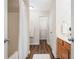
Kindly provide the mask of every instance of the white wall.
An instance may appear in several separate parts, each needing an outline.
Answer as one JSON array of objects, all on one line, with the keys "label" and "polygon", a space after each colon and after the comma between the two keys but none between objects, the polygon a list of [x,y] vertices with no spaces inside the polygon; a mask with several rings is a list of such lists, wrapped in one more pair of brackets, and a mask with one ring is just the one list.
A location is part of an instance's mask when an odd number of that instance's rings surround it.
[{"label": "white wall", "polygon": [[[73,46],[75,45],[72,42],[68,41],[68,38],[69,38],[68,35],[70,34],[68,32],[70,31],[68,29],[69,29],[69,27],[71,27],[71,25],[72,25],[72,37],[74,37],[74,33],[73,32],[74,32],[73,27],[74,24],[73,23],[75,22],[73,20],[74,18],[73,18],[74,16],[73,16],[73,6],[74,4],[73,3],[71,4],[71,1],[73,2],[73,0],[56,0],[56,33],[58,38],[59,37],[62,38],[65,41],[71,44],[71,47],[72,49],[71,49],[71,59],[73,59],[74,57],[73,55],[74,55],[73,49],[74,50],[74,47]],[[66,23],[67,27],[64,28],[65,30],[67,30],[67,33],[66,32],[67,36],[65,36],[61,34],[62,32],[61,32],[61,26],[63,22],[62,21],[65,21],[65,23]],[[72,14],[71,14],[71,8],[72,8]],[[72,20],[72,24],[71,24],[71,20]],[[71,18],[72,17],[72,19]],[[72,5],[72,6],[71,5]],[[61,7],[60,7],[61,6]]]},{"label": "white wall", "polygon": [[30,29],[28,27],[29,23],[28,25],[29,21],[28,23],[29,19],[29,16],[28,11],[29,13],[28,8],[28,0],[25,2],[23,0],[19,0],[20,12],[20,24],[19,28],[20,26],[19,30],[20,28],[19,37],[19,59],[25,59],[27,57],[29,50],[29,33],[28,29]]},{"label": "white wall", "polygon": [[[65,1],[61,0],[56,0],[56,30],[57,28],[56,33],[58,38],[59,37],[63,39],[65,41],[69,43],[72,43],[68,41],[69,35],[69,27],[71,27],[71,0],[63,0]],[[64,24],[64,30],[66,30],[65,34],[66,35],[62,34],[62,30],[63,30],[61,26],[63,25],[63,23],[67,25],[65,26]],[[60,6],[61,6],[61,7],[60,8]]]},{"label": "white wall", "polygon": [[50,45],[52,49],[52,52],[56,58],[56,0],[52,0],[51,11],[50,9],[49,20],[49,35]]},{"label": "white wall", "polygon": [[30,31],[30,36],[34,38],[32,39],[30,39],[30,44],[37,44],[35,45],[39,44],[39,24],[40,16],[48,16],[48,12],[46,11],[33,10],[30,10],[30,23],[29,21],[30,28],[28,29],[30,29],[29,33]]},{"label": "white wall", "polygon": [[[56,0],[56,30],[57,28],[56,32],[57,36],[64,39],[64,40],[68,42],[67,38],[68,40],[69,31],[69,27],[71,27],[71,0]],[[64,30],[66,30],[66,34],[64,36],[62,33],[62,27],[61,29],[62,23],[66,24],[66,27],[65,25]],[[61,6],[61,7],[60,8],[60,6]],[[70,43],[70,42],[69,41],[69,43]]]}]

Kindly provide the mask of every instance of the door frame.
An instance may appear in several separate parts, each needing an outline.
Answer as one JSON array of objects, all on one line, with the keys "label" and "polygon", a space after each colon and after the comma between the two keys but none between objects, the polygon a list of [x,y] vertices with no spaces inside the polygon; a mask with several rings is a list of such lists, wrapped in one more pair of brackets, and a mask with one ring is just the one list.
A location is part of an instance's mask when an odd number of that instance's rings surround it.
[{"label": "door frame", "polygon": [[73,42],[71,44],[71,59],[74,59],[74,0],[71,0],[71,30],[72,28],[71,33],[72,35],[71,36],[73,40]]}]

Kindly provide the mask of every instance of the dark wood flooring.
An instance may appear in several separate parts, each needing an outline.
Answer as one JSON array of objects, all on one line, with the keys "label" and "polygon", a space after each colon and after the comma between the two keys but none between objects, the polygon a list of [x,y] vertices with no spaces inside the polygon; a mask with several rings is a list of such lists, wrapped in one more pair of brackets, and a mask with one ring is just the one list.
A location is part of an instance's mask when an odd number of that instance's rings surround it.
[{"label": "dark wood flooring", "polygon": [[51,59],[55,59],[52,53],[52,50],[50,46],[48,45],[46,40],[40,40],[40,45],[30,45],[30,53],[26,59],[32,59],[34,54],[49,54],[51,58]]}]

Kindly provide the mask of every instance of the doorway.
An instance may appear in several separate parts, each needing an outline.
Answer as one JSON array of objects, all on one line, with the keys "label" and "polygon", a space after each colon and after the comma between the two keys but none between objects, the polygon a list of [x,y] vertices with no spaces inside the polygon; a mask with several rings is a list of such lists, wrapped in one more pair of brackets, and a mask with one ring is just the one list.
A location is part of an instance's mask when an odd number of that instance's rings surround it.
[{"label": "doorway", "polygon": [[39,22],[39,32],[40,40],[48,40],[48,36],[49,30],[48,31],[49,25],[48,26],[49,21],[48,23],[48,17],[46,16],[41,16],[39,20],[40,24]]}]

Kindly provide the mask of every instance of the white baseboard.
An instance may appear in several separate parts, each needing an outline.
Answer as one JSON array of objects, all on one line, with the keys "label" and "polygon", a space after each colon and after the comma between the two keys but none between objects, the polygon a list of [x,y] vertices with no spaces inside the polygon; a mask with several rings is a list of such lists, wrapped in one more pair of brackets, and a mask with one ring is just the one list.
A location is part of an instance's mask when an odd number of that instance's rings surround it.
[{"label": "white baseboard", "polygon": [[39,45],[39,43],[30,43],[30,45]]},{"label": "white baseboard", "polygon": [[18,56],[18,51],[16,51],[13,55],[8,58],[10,59],[19,59]]}]

